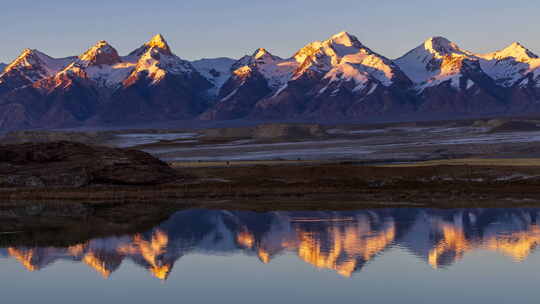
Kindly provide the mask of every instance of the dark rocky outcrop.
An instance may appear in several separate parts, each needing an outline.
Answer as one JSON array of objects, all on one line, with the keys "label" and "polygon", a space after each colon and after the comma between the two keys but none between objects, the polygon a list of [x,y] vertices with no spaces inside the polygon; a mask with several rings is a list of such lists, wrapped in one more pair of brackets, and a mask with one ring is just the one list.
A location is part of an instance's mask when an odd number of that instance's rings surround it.
[{"label": "dark rocky outcrop", "polygon": [[61,141],[49,143],[34,143],[14,145],[6,145],[0,146],[0,187],[80,187],[95,184],[126,185],[153,185],[166,183],[180,178],[177,172],[165,163],[144,152],[135,150],[110,148],[99,146],[92,146],[79,143]]}]

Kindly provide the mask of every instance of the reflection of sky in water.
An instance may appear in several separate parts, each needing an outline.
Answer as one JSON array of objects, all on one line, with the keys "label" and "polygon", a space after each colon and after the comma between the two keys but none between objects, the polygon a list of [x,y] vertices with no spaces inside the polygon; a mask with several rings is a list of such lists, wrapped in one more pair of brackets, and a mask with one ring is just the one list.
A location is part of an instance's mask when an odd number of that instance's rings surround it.
[{"label": "reflection of sky in water", "polygon": [[[39,248],[28,265],[13,253],[37,248],[14,247],[1,249],[0,274],[2,297],[10,303],[103,303],[118,302],[141,303],[170,302],[205,303],[291,303],[328,303],[357,301],[373,303],[535,303],[540,255],[535,251],[540,239],[540,229],[536,222],[540,209],[476,209],[466,210],[382,209],[356,212],[283,212],[261,213],[196,210],[180,212],[153,230],[139,235],[100,239],[67,248]],[[156,271],[166,266],[171,267],[164,281],[157,279],[162,273]],[[94,263],[85,257],[89,255],[99,259]],[[33,273],[24,269],[35,266]],[[112,270],[104,276],[103,270]]]}]

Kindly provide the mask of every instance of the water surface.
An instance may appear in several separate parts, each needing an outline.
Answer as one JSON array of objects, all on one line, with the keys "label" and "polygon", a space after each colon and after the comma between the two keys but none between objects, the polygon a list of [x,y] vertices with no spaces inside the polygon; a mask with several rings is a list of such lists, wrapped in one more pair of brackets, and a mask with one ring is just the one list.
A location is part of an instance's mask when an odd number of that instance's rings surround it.
[{"label": "water surface", "polygon": [[36,247],[16,246],[0,248],[0,291],[4,303],[299,303],[537,303],[539,298],[540,256],[536,249],[540,241],[539,209],[465,209],[447,210],[425,209],[385,209],[339,212],[276,212],[263,213],[211,210],[191,210],[179,212],[152,230],[139,234],[96,239],[64,247]]}]

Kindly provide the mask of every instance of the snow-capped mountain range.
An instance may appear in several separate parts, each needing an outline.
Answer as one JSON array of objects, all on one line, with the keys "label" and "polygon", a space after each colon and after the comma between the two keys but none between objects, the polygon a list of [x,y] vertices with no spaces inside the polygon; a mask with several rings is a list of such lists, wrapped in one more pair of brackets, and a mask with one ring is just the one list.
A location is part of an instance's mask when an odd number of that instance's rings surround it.
[{"label": "snow-capped mountain range", "polygon": [[238,60],[227,58],[203,59],[190,62],[175,55],[163,36],[157,35],[129,54],[122,56],[107,41],[100,41],[80,55],[63,58],[53,58],[37,50],[26,49],[15,60],[5,67],[0,75],[0,128],[5,130],[40,127],[59,127],[86,124],[125,124],[171,120],[292,119],[327,121],[393,119],[393,120],[436,117],[455,118],[474,115],[527,114],[540,112],[540,58],[518,42],[498,51],[487,54],[475,54],[442,37],[431,38],[396,60],[392,60],[370,49],[349,33],[341,32],[325,40],[310,43],[288,58],[279,58],[262,47]]}]

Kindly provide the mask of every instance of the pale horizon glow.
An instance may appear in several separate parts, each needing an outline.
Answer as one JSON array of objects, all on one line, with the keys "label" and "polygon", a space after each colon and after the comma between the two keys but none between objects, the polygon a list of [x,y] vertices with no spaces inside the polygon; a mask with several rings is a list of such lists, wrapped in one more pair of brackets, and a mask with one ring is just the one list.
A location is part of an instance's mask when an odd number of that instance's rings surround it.
[{"label": "pale horizon glow", "polygon": [[157,33],[163,34],[175,54],[187,60],[221,57],[239,58],[260,48],[265,48],[274,55],[288,57],[309,42],[326,39],[335,33],[346,31],[358,37],[362,43],[378,53],[392,59],[399,57],[433,36],[444,36],[464,49],[477,53],[486,53],[502,49],[514,42],[519,42],[536,54],[540,54],[540,41],[537,37],[539,22],[536,12],[540,11],[540,3],[520,0],[509,1],[493,0],[487,6],[485,1],[459,0],[442,4],[424,0],[382,0],[346,1],[300,0],[249,2],[239,0],[221,1],[200,0],[190,1],[157,0],[152,2],[135,0],[104,1],[51,0],[31,3],[4,3],[0,15],[0,31],[3,43],[0,53],[0,62],[9,63],[26,48],[37,49],[53,57],[80,55],[99,40],[107,40],[122,56],[137,48]]}]

